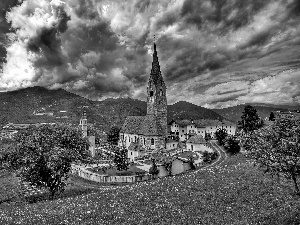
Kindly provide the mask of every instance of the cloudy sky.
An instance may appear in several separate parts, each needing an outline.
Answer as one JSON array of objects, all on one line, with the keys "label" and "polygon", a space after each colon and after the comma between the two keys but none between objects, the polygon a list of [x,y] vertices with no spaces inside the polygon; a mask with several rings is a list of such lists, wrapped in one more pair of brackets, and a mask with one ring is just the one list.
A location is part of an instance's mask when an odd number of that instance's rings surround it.
[{"label": "cloudy sky", "polygon": [[0,91],[6,91],[38,85],[54,89],[61,88],[94,100],[100,100],[110,97],[129,97],[145,100],[146,85],[150,72],[154,33],[157,40],[157,49],[163,75],[167,85],[167,96],[169,105],[182,100],[210,108],[218,108],[253,102],[280,104],[295,104],[300,102],[300,0],[294,0],[121,0],[29,0],[25,1],[15,0],[0,0]]}]

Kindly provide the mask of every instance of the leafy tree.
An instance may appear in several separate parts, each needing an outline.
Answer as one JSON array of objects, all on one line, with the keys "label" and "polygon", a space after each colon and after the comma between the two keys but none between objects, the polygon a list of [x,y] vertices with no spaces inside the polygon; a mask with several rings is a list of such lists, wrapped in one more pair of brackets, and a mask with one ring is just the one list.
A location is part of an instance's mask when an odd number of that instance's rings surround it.
[{"label": "leafy tree", "polygon": [[207,142],[212,139],[211,136],[211,134],[210,133],[206,133],[205,131],[205,138],[206,142]]},{"label": "leafy tree", "polygon": [[212,152],[204,151],[202,156],[203,162],[208,163],[212,162],[213,160],[217,158],[218,154],[216,152]]},{"label": "leafy tree", "polygon": [[117,170],[121,171],[126,170],[127,172],[128,168],[128,164],[129,165],[127,156],[127,152],[126,148],[122,147],[120,148],[115,148],[117,149],[113,152],[115,152],[114,163],[116,164],[117,168]]},{"label": "leafy tree", "polygon": [[224,145],[226,141],[226,137],[228,136],[227,130],[224,128],[220,128],[216,130],[215,135],[216,138],[219,144],[222,146]]},{"label": "leafy tree", "polygon": [[9,149],[7,149],[1,153],[1,165],[10,170],[15,172],[20,178],[23,181],[29,182],[30,184],[40,188],[47,188],[50,194],[50,199],[53,199],[55,194],[58,192],[63,192],[67,183],[69,173],[71,169],[71,163],[74,161],[81,160],[87,158],[89,154],[87,150],[88,148],[88,142],[82,138],[81,130],[77,129],[73,129],[69,127],[60,125],[44,125],[40,127],[31,127],[18,133],[14,138],[14,143],[9,146]]},{"label": "leafy tree", "polygon": [[159,170],[155,162],[155,159],[152,159],[152,165],[150,169],[149,168],[149,173],[153,175],[158,175],[159,171]]},{"label": "leafy tree", "polygon": [[262,121],[258,115],[256,109],[251,106],[252,105],[249,105],[245,106],[243,114],[241,117],[242,121],[238,121],[238,126],[242,131],[246,133],[246,134],[259,128],[263,126]]},{"label": "leafy tree", "polygon": [[119,140],[119,136],[120,128],[119,128],[115,126],[111,127],[111,128],[107,135],[107,140],[110,144],[117,145]]},{"label": "leafy tree", "polygon": [[300,194],[299,188],[297,182],[297,178],[300,174],[300,138],[299,140],[300,132],[300,121],[295,119],[288,119],[284,118],[279,120],[265,128],[256,131],[248,137],[247,155],[252,158],[256,160],[257,164],[264,168],[265,168],[265,172],[269,172],[273,174],[280,174],[285,176],[293,181],[297,194]]},{"label": "leafy tree", "polygon": [[196,168],[195,164],[194,163],[194,159],[192,155],[189,157],[189,163],[192,170],[195,170]]},{"label": "leafy tree", "polygon": [[269,117],[269,121],[274,121],[275,120],[275,116],[273,112],[271,112]]},{"label": "leafy tree", "polygon": [[91,125],[88,125],[88,136],[95,136],[95,142],[96,146],[104,146],[107,142],[107,138],[105,134]]},{"label": "leafy tree", "polygon": [[226,138],[225,144],[224,146],[228,153],[234,154],[238,154],[236,153],[240,152],[240,148],[239,141],[236,136],[230,135]]}]

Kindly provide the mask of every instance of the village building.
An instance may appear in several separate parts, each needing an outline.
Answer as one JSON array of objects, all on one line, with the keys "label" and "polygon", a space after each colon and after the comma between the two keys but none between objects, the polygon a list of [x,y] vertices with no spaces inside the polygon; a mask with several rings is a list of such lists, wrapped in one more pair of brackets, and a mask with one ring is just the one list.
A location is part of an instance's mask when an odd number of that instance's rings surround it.
[{"label": "village building", "polygon": [[192,135],[186,142],[186,149],[189,151],[196,151],[205,152],[205,151],[209,152],[213,152],[212,148],[208,146],[206,141],[203,137],[202,135]]},{"label": "village building", "polygon": [[83,138],[87,138],[87,139],[89,143],[89,150],[91,154],[92,157],[95,157],[95,136],[89,135],[88,134],[88,126],[86,112],[83,112],[83,114],[80,120],[79,126],[81,127]]},{"label": "village building", "polygon": [[149,151],[163,149],[166,147],[167,125],[167,109],[166,86],[161,73],[160,68],[158,57],[157,55],[156,44],[154,43],[153,59],[152,63],[152,67],[147,87],[147,114],[144,116],[128,116],[125,121],[120,131],[120,136],[118,145],[124,147],[128,150],[128,158],[132,158],[132,156],[139,156],[145,152]]},{"label": "village building", "polygon": [[166,143],[166,150],[170,150],[177,149],[179,146],[179,141],[174,139],[175,138],[167,138]]},{"label": "village building", "polygon": [[235,135],[236,133],[236,125],[230,121],[226,121],[222,122],[218,120],[214,120],[203,119],[199,120],[172,120],[169,124],[171,128],[171,134],[177,135],[178,136],[180,141],[187,141],[191,136],[196,134],[201,136],[205,138],[205,134],[210,134],[213,138],[215,133],[219,128],[224,128],[226,129],[228,134]]}]

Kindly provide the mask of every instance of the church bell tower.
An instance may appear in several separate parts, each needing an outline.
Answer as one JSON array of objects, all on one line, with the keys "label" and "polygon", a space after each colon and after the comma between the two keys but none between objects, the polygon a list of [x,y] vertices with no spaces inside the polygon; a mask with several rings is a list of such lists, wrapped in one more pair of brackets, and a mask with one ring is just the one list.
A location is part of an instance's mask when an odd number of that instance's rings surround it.
[{"label": "church bell tower", "polygon": [[161,134],[167,135],[167,105],[166,90],[166,86],[161,73],[157,54],[156,45],[155,41],[154,40],[153,58],[151,71],[148,83],[147,90],[147,115],[155,115],[157,120],[157,124]]}]

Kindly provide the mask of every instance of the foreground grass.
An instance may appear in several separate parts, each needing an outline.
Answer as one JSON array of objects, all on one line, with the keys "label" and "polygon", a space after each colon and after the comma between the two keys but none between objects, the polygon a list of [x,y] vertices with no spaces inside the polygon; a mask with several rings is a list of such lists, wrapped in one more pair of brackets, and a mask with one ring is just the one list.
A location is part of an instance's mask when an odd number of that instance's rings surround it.
[{"label": "foreground grass", "polygon": [[286,184],[280,184],[269,176],[265,175],[240,155],[231,157],[217,167],[193,173],[125,186],[107,187],[82,195],[50,201],[40,202],[32,204],[12,206],[8,205],[4,206],[0,205],[0,224],[121,224],[300,224],[300,198],[293,195],[292,185]]}]

